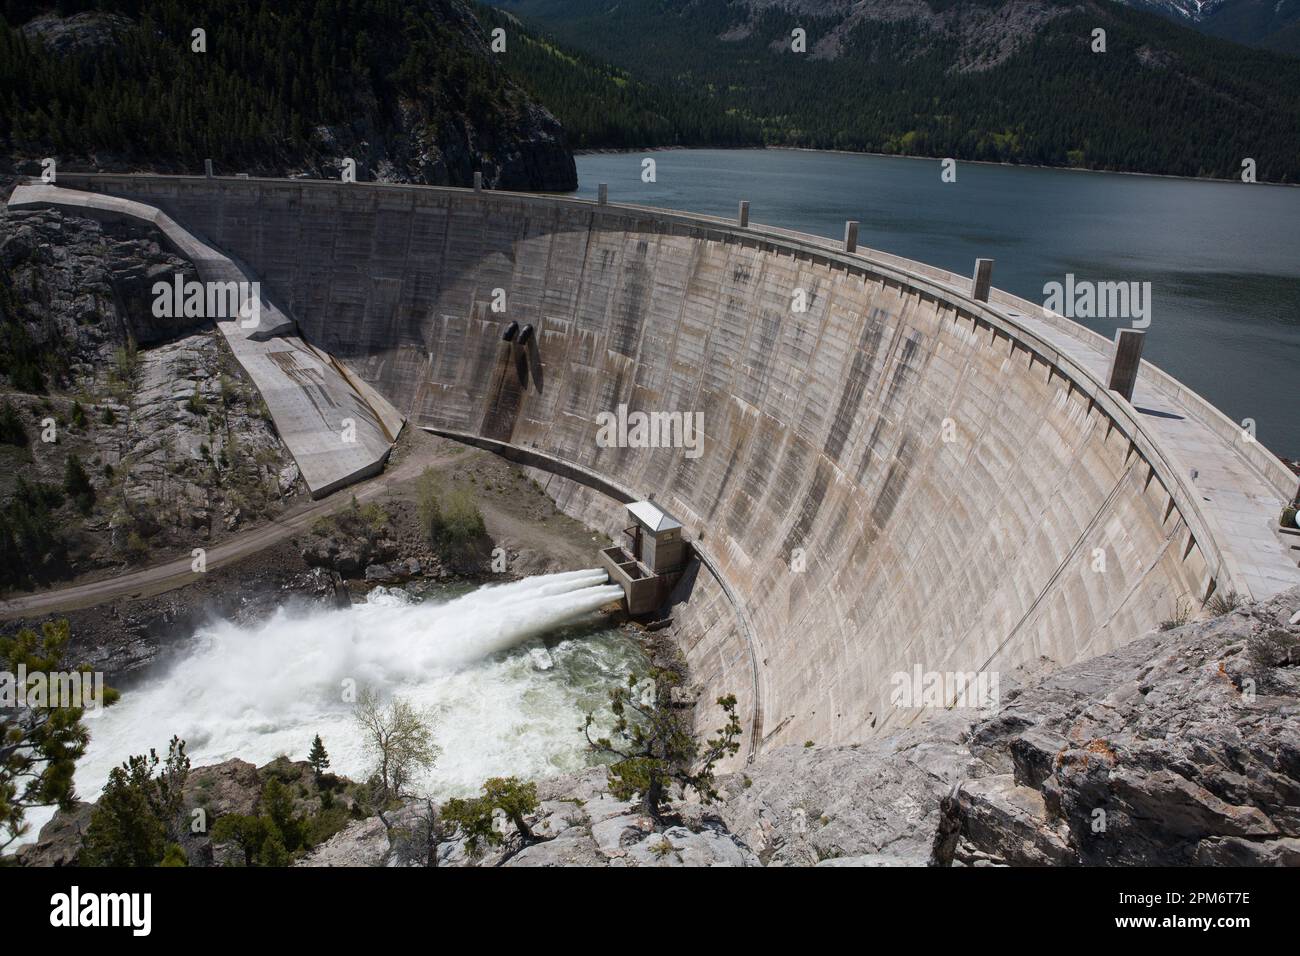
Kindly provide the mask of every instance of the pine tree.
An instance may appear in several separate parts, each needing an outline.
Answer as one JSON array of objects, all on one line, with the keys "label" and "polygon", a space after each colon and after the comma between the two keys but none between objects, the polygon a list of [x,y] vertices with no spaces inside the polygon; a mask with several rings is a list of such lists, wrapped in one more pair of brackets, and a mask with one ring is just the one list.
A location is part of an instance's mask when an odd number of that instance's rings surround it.
[{"label": "pine tree", "polygon": [[504,842],[504,834],[495,826],[496,815],[499,810],[515,827],[526,845],[536,839],[524,817],[538,807],[536,783],[523,783],[515,777],[489,779],[483,784],[481,796],[470,798],[453,798],[442,806],[440,818],[445,824],[455,828],[465,837],[467,848],[472,856],[478,853],[483,843],[498,846]]},{"label": "pine tree", "polygon": [[94,488],[78,456],[74,453],[69,455],[65,464],[65,473],[63,487],[65,492],[72,500],[82,514],[89,514],[93,506],[95,495]]},{"label": "pine tree", "polygon": [[254,815],[225,814],[217,820],[211,832],[211,837],[214,844],[234,843],[243,854],[245,866],[253,866],[260,853],[269,833],[269,826],[266,818]]},{"label": "pine tree", "polygon": [[170,845],[179,843],[183,830],[183,793],[190,766],[183,741],[173,735],[164,763],[153,749],[146,755],[134,755],[110,772],[109,780],[93,812],[79,861],[83,866],[118,867],[150,867],[162,864],[166,857],[174,858]]},{"label": "pine tree", "polygon": [[316,734],[309,754],[308,761],[314,772],[317,784],[319,785],[324,771],[330,766],[329,758],[320,736]]},{"label": "pine tree", "polygon": [[703,752],[683,711],[674,705],[672,690],[680,685],[680,677],[673,671],[657,669],[650,672],[653,700],[643,700],[634,675],[628,677],[627,685],[610,690],[610,708],[615,720],[610,737],[591,737],[595,716],[588,712],[583,730],[592,751],[617,758],[608,768],[610,792],[623,801],[639,794],[643,811],[658,824],[663,821],[662,803],[670,798],[673,785],[694,790],[705,805],[719,797],[714,784],[714,767],[720,758],[738,753],[742,728],[736,713],[737,702],[733,694],[716,699],[728,721],[704,745]]},{"label": "pine tree", "polygon": [[304,841],[304,821],[294,813],[294,801],[292,793],[279,779],[272,777],[265,786],[261,798],[261,811],[269,826],[268,838],[277,836],[283,850],[292,851],[300,848]]},{"label": "pine tree", "polygon": [[[50,805],[69,806],[74,799],[73,776],[76,763],[84,753],[89,740],[88,727],[82,722],[83,708],[67,706],[70,700],[23,708],[0,708],[0,785],[0,851],[25,831],[25,812],[31,808]],[[63,652],[70,634],[67,620],[43,623],[40,633],[24,628],[15,637],[0,637],[0,668],[13,675],[23,668],[30,674],[63,671]],[[116,701],[118,692],[104,687],[104,706]],[[7,523],[0,521],[0,530]]]},{"label": "pine tree", "polygon": [[263,844],[258,859],[258,864],[263,867],[270,867],[279,868],[289,866],[291,861],[290,855],[283,841],[277,832],[272,831]]}]

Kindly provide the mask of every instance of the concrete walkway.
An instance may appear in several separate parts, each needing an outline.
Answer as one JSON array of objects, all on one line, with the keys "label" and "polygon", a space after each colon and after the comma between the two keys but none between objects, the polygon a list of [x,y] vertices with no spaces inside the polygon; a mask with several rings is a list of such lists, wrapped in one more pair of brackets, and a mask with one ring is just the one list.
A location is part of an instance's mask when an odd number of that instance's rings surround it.
[{"label": "concrete walkway", "polygon": [[[1167,455],[1176,460],[1199,495],[1203,513],[1215,528],[1220,549],[1234,574],[1246,582],[1255,600],[1267,599],[1300,583],[1300,553],[1287,548],[1276,529],[1284,501],[1283,495],[1255,465],[1201,421],[1192,410],[1163,391],[1152,377],[1139,374],[1132,404]],[[1107,380],[1111,353],[1063,333],[1040,318],[1007,310],[1008,316],[1069,354],[1102,381]],[[1293,493],[1300,478],[1294,478],[1290,487]]]},{"label": "concrete walkway", "polygon": [[[263,398],[277,430],[297,464],[313,497],[319,498],[381,470],[404,421],[393,406],[332,356],[308,344],[297,333],[295,321],[262,295],[257,310],[246,318],[210,316]],[[194,263],[201,280],[207,283],[249,283],[256,278],[230,258],[199,239],[154,206],[121,198],[45,185],[18,185],[7,204],[12,209],[57,207],[70,213],[105,220],[129,218],[153,225],[177,252]]]},{"label": "concrete walkway", "polygon": [[[1246,440],[1244,431],[1205,400],[1151,364],[1143,360],[1131,404],[1165,457],[1178,468],[1197,493],[1198,503],[1234,581],[1248,589],[1243,597],[1265,600],[1300,583],[1300,554],[1277,529],[1282,507],[1296,495],[1300,479],[1262,445]],[[994,289],[987,306],[1069,357],[1101,386],[1108,380],[1113,343],[1081,325],[1010,294]],[[859,249],[863,258],[918,272],[962,295],[970,295],[971,279],[875,250]]]},{"label": "concrete walkway", "polygon": [[[1293,547],[1295,540],[1277,530],[1282,508],[1300,493],[1300,478],[1262,444],[1246,440],[1245,433],[1207,400],[1144,359],[1141,364],[1131,408],[1163,456],[1195,491],[1199,508],[1230,576],[1222,585],[1248,591],[1242,597],[1262,601],[1300,583],[1300,552]],[[1013,325],[1024,329],[1069,359],[1091,378],[1094,389],[1105,393],[1114,343],[1080,324],[994,287],[985,306]],[[867,261],[924,278],[966,299],[972,295],[972,279],[940,268],[859,245],[855,254]],[[756,222],[744,231],[769,233],[843,254],[842,243]],[[728,231],[737,230],[733,220],[695,215]],[[664,214],[656,207],[635,206],[649,213]],[[1124,401],[1111,391],[1113,401]]]}]

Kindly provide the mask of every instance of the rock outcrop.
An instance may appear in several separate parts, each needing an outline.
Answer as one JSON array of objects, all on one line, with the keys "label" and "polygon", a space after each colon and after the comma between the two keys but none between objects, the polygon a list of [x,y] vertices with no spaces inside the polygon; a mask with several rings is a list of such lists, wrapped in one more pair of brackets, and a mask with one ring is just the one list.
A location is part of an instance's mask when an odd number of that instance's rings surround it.
[{"label": "rock outcrop", "polygon": [[1152,633],[1111,653],[1045,676],[1017,675],[996,714],[983,719],[957,710],[939,714],[908,730],[857,747],[781,747],[725,780],[720,816],[767,864],[815,865],[1296,865],[1300,858],[1300,625],[1293,622],[1300,604],[1300,588],[1271,600],[1173,630]]},{"label": "rock outcrop", "polygon": [[[524,819],[535,839],[526,841],[503,819],[503,840],[498,846],[481,846],[473,853],[461,837],[444,841],[437,846],[437,865],[454,867],[597,866],[632,867],[719,866],[761,866],[758,856],[728,830],[721,818],[696,804],[680,803],[670,807],[681,822],[659,830],[634,802],[623,801],[609,793],[605,768],[595,768],[538,782],[539,807]],[[303,859],[299,865],[424,865],[427,861],[427,844],[418,838],[427,811],[420,802],[413,802],[392,818],[385,853],[369,820],[352,825]]]},{"label": "rock outcrop", "polygon": [[[280,512],[288,500],[305,490],[296,464],[276,431],[264,402],[210,320],[155,316],[153,284],[195,278],[193,264],[163,248],[155,231],[126,222],[109,225],[53,210],[17,211],[0,208],[0,339],[9,345],[0,358],[0,392],[4,403],[12,407],[30,437],[43,434],[50,420],[57,426],[57,441],[28,441],[20,472],[27,481],[56,487],[63,483],[70,456],[78,457],[94,490],[93,503],[83,512],[66,503],[57,514],[68,558],[32,567],[31,580],[39,583],[139,561],[165,552],[186,552]],[[16,473],[0,474],[0,505],[16,490]]]},{"label": "rock outcrop", "polygon": [[[190,263],[162,248],[154,232],[128,223],[106,227],[93,219],[67,215],[55,210],[15,211],[0,205],[0,278],[8,289],[0,302],[0,319],[11,342],[23,342],[26,348],[41,357],[42,370],[49,374],[49,386],[66,387],[113,366],[115,351],[131,341],[142,347],[198,330],[205,323],[191,318],[157,318],[152,313],[152,286],[159,280],[171,281],[178,272],[186,282],[197,277]],[[0,373],[14,378],[14,354],[0,359]]]},{"label": "rock outcrop", "polygon": [[945,798],[933,855],[936,863],[1212,865],[1225,864],[1295,865],[1300,829],[1300,625],[1293,623],[1300,605],[1300,588],[1263,603],[1238,609],[1218,618],[1146,636],[1112,653],[1061,671],[1014,697],[997,716],[974,727],[968,747],[992,772],[989,776],[957,785]]}]

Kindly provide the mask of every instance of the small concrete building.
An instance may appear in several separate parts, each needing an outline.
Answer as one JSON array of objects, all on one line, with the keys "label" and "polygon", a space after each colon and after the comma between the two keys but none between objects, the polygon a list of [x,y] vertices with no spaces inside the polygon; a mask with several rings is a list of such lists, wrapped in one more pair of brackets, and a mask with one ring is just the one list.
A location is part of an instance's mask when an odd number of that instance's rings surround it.
[{"label": "small concrete building", "polygon": [[685,543],[682,537],[682,526],[679,521],[650,501],[638,501],[627,505],[627,511],[635,524],[624,532],[632,536],[633,554],[654,573],[663,574],[681,570],[686,558]]},{"label": "small concrete building", "polygon": [[623,532],[630,538],[630,549],[617,545],[604,549],[600,553],[601,564],[609,573],[611,582],[623,587],[628,613],[635,616],[651,613],[661,606],[685,566],[688,555],[680,522],[651,501],[638,501],[626,506],[632,525]]}]

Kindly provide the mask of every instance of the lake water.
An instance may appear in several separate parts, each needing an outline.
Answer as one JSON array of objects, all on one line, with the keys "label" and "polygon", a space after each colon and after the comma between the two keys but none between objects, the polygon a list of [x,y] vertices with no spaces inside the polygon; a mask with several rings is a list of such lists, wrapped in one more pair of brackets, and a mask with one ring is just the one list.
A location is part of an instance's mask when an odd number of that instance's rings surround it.
[{"label": "lake water", "polygon": [[[609,183],[610,199],[732,217],[741,198],[751,201],[751,221],[839,239],[849,218],[861,221],[859,244],[970,275],[976,257],[994,258],[994,285],[1035,302],[1045,302],[1044,285],[1072,273],[1079,282],[1150,282],[1151,308],[1145,357],[1208,398],[1235,421],[1254,418],[1259,439],[1280,456],[1300,458],[1300,189],[1259,184],[1225,183],[959,163],[956,183],[941,182],[939,161],[783,150],[673,150],[639,154],[603,154],[578,156],[579,197],[595,197],[598,182]],[[1079,319],[1108,338],[1128,320]],[[656,183],[641,181],[644,157],[656,160]]]}]

